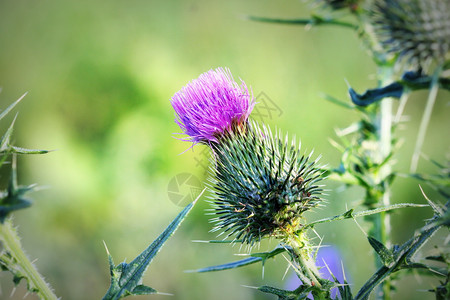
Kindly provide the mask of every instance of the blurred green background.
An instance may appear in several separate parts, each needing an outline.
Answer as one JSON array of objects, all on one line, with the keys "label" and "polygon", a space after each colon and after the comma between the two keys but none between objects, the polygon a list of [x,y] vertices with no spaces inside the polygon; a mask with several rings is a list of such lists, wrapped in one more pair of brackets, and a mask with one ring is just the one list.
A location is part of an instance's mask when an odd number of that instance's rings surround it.
[{"label": "blurred green background", "polygon": [[[24,246],[31,258],[62,299],[100,299],[109,287],[109,273],[103,240],[117,263],[134,258],[163,230],[181,209],[169,199],[170,181],[180,173],[192,174],[203,183],[208,153],[201,145],[183,153],[190,145],[174,138],[179,129],[174,122],[174,113],[169,101],[172,95],[189,81],[211,68],[229,67],[236,78],[242,78],[251,88],[262,109],[254,117],[301,139],[304,149],[323,155],[322,163],[338,166],[339,154],[329,143],[329,138],[335,138],[334,129],[348,125],[359,116],[324,100],[319,93],[326,93],[347,101],[345,78],[358,92],[375,86],[375,66],[352,30],[331,27],[306,28],[252,22],[245,19],[246,15],[292,18],[309,16],[308,5],[301,1],[236,1],[91,1],[23,1],[1,0],[0,8],[0,110],[28,91],[27,95],[14,111],[19,113],[15,128],[15,140],[17,146],[57,150],[47,155],[19,157],[19,179],[22,184],[36,183],[47,188],[33,194],[34,206],[14,214]],[[148,270],[144,282],[159,291],[174,294],[170,296],[154,295],[135,299],[276,299],[246,287],[267,284],[283,288],[287,281],[283,276],[287,264],[282,256],[266,264],[264,279],[260,265],[237,270],[206,274],[191,274],[183,271],[238,259],[234,254],[246,251],[236,246],[200,244],[191,241],[214,239],[205,211],[209,205],[202,199],[174,236],[168,241]],[[370,249],[364,235],[353,221],[317,227],[326,244],[337,245],[354,288],[360,287],[373,271]],[[448,92],[440,92],[423,150],[429,156],[443,162],[448,151]],[[403,139],[403,145],[396,155],[398,170],[407,171],[426,97],[426,92],[413,94],[405,111],[410,120],[397,132]],[[344,190],[340,184],[329,182],[328,206],[308,215],[311,219],[337,214],[361,201],[362,193],[359,189]],[[406,209],[393,214],[394,242],[402,244],[431,214],[430,209]],[[423,291],[433,287],[433,282],[409,276],[400,281],[396,299],[432,299],[432,295]],[[398,177],[394,189],[393,202],[424,202],[416,181]],[[23,281],[12,296],[11,275],[2,272],[0,279],[1,299],[22,299],[25,293]],[[433,171],[431,164],[421,160],[420,171]],[[260,246],[261,251],[274,247],[274,241]],[[1,125],[5,129],[13,119],[12,113]],[[440,234],[434,238],[441,245],[445,235]],[[431,198],[436,195],[425,185],[425,190]],[[3,187],[9,169],[2,172]]]}]

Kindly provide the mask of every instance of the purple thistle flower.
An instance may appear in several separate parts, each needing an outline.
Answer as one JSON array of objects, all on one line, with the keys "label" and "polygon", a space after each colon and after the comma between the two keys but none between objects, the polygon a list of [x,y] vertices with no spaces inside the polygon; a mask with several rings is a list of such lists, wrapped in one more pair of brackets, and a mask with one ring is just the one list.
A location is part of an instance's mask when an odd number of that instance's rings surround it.
[{"label": "purple thistle flower", "polygon": [[233,127],[245,124],[255,104],[245,84],[242,80],[240,86],[234,81],[229,68],[218,68],[215,70],[210,70],[189,83],[172,97],[171,102],[176,114],[175,121],[189,138],[185,139],[195,144],[199,142],[207,143],[212,142],[218,142],[218,137],[231,130]]}]

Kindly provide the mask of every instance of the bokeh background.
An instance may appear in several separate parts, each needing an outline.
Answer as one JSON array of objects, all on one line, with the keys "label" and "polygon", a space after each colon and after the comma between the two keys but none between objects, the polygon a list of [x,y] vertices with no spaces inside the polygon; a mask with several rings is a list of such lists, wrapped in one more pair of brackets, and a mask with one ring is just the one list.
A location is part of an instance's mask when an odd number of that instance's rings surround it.
[{"label": "bokeh background", "polygon": [[[200,1],[155,1],[151,0],[113,1],[23,1],[1,0],[0,8],[0,110],[25,93],[29,93],[14,111],[19,113],[15,128],[15,141],[18,146],[56,150],[46,155],[19,157],[19,179],[22,184],[36,183],[46,188],[33,194],[34,203],[32,208],[15,213],[15,221],[28,254],[62,299],[101,299],[109,285],[109,273],[103,240],[117,263],[131,260],[156,238],[182,208],[169,198],[170,192],[190,196],[190,186],[182,180],[174,187],[171,180],[184,173],[203,184],[206,176],[208,150],[199,145],[188,151],[190,144],[173,138],[178,131],[170,101],[171,96],[189,81],[211,68],[229,67],[236,78],[242,78],[252,89],[259,106],[253,117],[300,138],[305,149],[323,155],[322,162],[336,167],[339,162],[339,154],[328,141],[335,136],[335,129],[346,126],[357,119],[358,115],[323,100],[321,92],[348,101],[346,79],[358,92],[376,86],[374,64],[352,30],[327,27],[309,28],[252,22],[245,19],[246,15],[292,18],[309,16],[310,5],[298,0]],[[274,299],[246,286],[270,285],[280,287],[287,285],[290,272],[283,278],[287,265],[283,257],[267,262],[263,279],[261,265],[217,273],[194,274],[183,271],[239,259],[234,254],[246,252],[238,246],[202,244],[191,241],[216,239],[204,211],[209,206],[202,198],[174,236],[170,239],[152,263],[144,279],[145,284],[174,296],[152,295],[134,299]],[[347,275],[355,289],[361,286],[373,270],[370,249],[363,233],[353,221],[342,222],[316,227],[326,245],[335,245],[341,254]],[[423,150],[424,154],[443,162],[448,151],[448,91],[439,94]],[[413,93],[405,110],[409,120],[397,131],[404,144],[396,154],[398,171],[407,171],[425,101],[426,92]],[[328,206],[308,215],[312,219],[341,213],[361,200],[362,192],[354,188],[347,190],[337,183],[329,182]],[[393,214],[393,238],[396,243],[403,243],[431,214],[431,209],[406,209]],[[400,281],[396,299],[432,299],[432,295],[425,292],[437,282],[411,275]],[[393,202],[423,202],[417,181],[400,178],[395,181]],[[25,294],[23,281],[14,293],[10,274],[2,273],[0,279],[1,299],[21,299]],[[430,163],[422,160],[419,166],[420,171],[435,171]],[[7,128],[15,115],[11,114],[0,126]],[[2,172],[3,188],[9,172],[7,166]],[[275,243],[261,244],[260,251],[269,250]],[[445,233],[433,237],[441,245]],[[430,197],[436,196],[428,186],[423,187]],[[360,220],[360,225],[367,230],[365,222]]]}]

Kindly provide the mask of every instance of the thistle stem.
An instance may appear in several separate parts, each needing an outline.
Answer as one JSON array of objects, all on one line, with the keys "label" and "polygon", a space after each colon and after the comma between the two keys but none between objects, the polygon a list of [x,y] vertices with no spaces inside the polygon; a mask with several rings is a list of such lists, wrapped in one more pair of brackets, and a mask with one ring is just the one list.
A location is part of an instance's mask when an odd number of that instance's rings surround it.
[{"label": "thistle stem", "polygon": [[[310,281],[310,285],[320,288],[323,287],[319,281],[320,277],[319,272],[312,257],[310,255],[304,240],[301,236],[294,234],[292,238],[287,241],[287,244],[292,247],[296,260],[300,267],[302,272],[305,276]],[[303,235],[303,233],[300,234]]]},{"label": "thistle stem", "polygon": [[22,249],[20,241],[16,231],[13,227],[11,219],[7,219],[3,224],[0,224],[0,240],[3,247],[3,251],[7,251],[11,255],[14,260],[14,263],[17,264],[20,271],[25,277],[28,281],[28,285],[34,290],[36,289],[41,299],[58,299],[49,286],[44,280],[35,267],[30,261]]},{"label": "thistle stem", "polygon": [[[378,151],[373,154],[372,160],[378,163],[384,162],[388,157],[392,150],[392,127],[393,123],[392,114],[392,98],[384,98],[376,109],[376,112],[373,121],[377,129],[377,135]],[[382,165],[378,171],[373,174],[375,183],[379,186],[380,193],[370,193],[377,196],[373,204],[377,206],[381,205],[386,206],[390,206],[390,184],[387,178],[392,172],[391,164],[387,162]],[[372,235],[389,249],[390,245],[390,215],[384,212],[372,217]],[[391,65],[380,65],[378,70],[379,84],[381,86],[391,83],[393,70]],[[377,299],[381,299],[386,300],[390,299],[390,282],[387,278],[378,288],[375,294]],[[382,262],[377,255],[375,258],[375,265],[378,270],[383,266]],[[377,187],[373,186],[374,192]]]}]

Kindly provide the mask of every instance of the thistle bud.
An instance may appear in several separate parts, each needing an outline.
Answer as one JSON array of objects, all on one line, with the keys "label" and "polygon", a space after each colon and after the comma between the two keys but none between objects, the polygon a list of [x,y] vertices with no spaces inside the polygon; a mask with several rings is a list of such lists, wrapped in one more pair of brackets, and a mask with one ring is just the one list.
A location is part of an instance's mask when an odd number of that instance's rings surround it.
[{"label": "thistle bud", "polygon": [[317,206],[321,200],[322,187],[318,183],[321,179],[322,173],[316,165],[317,161],[311,161],[311,155],[306,156],[300,154],[300,146],[296,145],[295,140],[289,143],[288,136],[283,140],[281,133],[274,134],[265,126],[259,127],[257,123],[251,123],[246,127],[238,130],[223,137],[220,142],[212,146],[215,160],[211,169],[211,175],[210,182],[215,193],[211,200],[216,217],[211,220],[215,225],[213,231],[223,231],[227,237],[234,236],[234,239],[252,245],[265,237],[287,238],[302,227],[303,213],[313,207]]},{"label": "thistle bud", "polygon": [[381,43],[387,51],[398,55],[398,59],[404,61],[415,69],[426,69],[433,61],[439,63],[444,62],[450,49],[450,1],[446,0],[376,0],[374,5],[373,14],[373,20],[376,33]]}]

